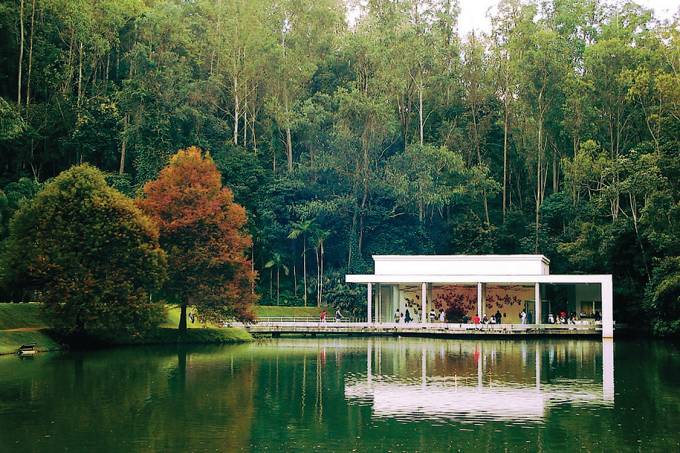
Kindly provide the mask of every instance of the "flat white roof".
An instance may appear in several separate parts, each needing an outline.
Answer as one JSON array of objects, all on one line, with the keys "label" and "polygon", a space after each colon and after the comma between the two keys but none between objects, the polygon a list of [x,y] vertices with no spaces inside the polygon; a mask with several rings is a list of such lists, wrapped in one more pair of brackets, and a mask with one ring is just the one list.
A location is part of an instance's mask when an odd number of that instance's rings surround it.
[{"label": "flat white roof", "polygon": [[543,255],[376,255],[372,257],[375,263],[374,270],[375,275],[444,275],[448,276],[477,274],[490,275],[538,275],[549,274],[549,260]]},{"label": "flat white roof", "polygon": [[539,260],[547,264],[551,261],[545,256],[541,254],[531,255],[533,254],[509,254],[505,255],[491,254],[486,255],[372,255],[374,261],[460,261],[490,261],[494,262],[505,261],[534,261]]}]

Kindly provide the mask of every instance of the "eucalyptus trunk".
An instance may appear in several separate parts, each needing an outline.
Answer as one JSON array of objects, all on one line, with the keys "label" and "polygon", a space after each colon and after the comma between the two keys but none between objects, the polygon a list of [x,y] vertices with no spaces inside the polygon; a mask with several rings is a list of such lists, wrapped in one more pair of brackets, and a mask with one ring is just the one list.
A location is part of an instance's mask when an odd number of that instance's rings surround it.
[{"label": "eucalyptus trunk", "polygon": [[31,25],[31,29],[29,37],[29,43],[28,66],[27,80],[26,93],[26,98],[25,102],[27,111],[29,109],[30,101],[30,92],[31,82],[32,68],[33,46],[34,29],[35,21],[35,8],[36,0],[32,1]]},{"label": "eucalyptus trunk", "polygon": [[502,209],[503,221],[505,221],[507,205],[507,196],[508,174],[508,123],[509,117],[507,103],[504,109],[504,126],[503,149],[503,179],[502,202]]},{"label": "eucalyptus trunk", "polygon": [[19,21],[20,34],[19,39],[19,54],[18,65],[17,88],[17,108],[21,108],[22,88],[22,77],[24,45],[24,0],[20,0]]}]

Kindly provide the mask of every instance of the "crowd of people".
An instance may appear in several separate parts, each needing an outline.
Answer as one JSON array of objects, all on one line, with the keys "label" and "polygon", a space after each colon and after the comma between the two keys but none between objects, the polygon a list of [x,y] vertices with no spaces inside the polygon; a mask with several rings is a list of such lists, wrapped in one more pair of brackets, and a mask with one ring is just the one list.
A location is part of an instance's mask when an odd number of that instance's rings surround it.
[{"label": "crowd of people", "polygon": [[577,316],[576,312],[567,313],[566,310],[560,310],[555,317],[552,312],[548,314],[548,318],[547,320],[548,324],[576,324],[577,321],[583,318],[589,318],[595,321],[601,321],[601,315],[599,311],[595,311],[594,315],[590,316],[583,313],[579,316]]},{"label": "crowd of people", "polygon": [[[461,323],[466,324],[470,323],[478,325],[483,324],[502,324],[503,319],[506,315],[497,310],[495,314],[489,316],[485,314],[481,317],[476,314],[470,317],[466,314],[462,316]],[[560,310],[555,317],[554,313],[549,313],[547,319],[547,324],[575,324],[578,319],[576,312],[567,313],[566,310]],[[398,307],[394,314],[394,323],[410,323],[418,320],[413,318],[408,307],[402,312]],[[438,322],[442,323],[446,322],[446,314],[444,310],[436,311],[433,307],[430,311],[427,317],[430,323],[434,323]],[[520,324],[532,324],[532,315],[530,311],[522,309],[518,316]],[[335,321],[340,322],[344,317],[338,308],[335,313]],[[320,314],[320,322],[326,322],[327,313],[324,309]],[[600,311],[596,311],[592,317],[596,321],[601,321]],[[190,313],[190,318],[193,319]]]}]

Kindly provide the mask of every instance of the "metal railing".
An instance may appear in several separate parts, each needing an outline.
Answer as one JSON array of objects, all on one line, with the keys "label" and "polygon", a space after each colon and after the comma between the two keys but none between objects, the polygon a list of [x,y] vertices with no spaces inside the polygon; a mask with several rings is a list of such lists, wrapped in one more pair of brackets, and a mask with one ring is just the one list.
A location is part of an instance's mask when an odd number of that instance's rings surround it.
[{"label": "metal railing", "polygon": [[336,320],[334,317],[327,317],[325,321],[321,321],[320,317],[316,316],[269,316],[267,317],[258,317],[255,321],[255,323],[289,322],[312,323],[351,323],[366,322],[366,318],[344,317]]}]

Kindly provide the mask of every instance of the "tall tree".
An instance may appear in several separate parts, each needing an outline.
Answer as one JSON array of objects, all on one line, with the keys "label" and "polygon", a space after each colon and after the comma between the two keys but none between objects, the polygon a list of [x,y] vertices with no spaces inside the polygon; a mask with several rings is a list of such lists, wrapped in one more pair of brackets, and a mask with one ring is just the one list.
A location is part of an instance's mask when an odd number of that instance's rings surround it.
[{"label": "tall tree", "polygon": [[288,267],[284,264],[282,255],[279,253],[274,253],[271,259],[265,263],[264,268],[267,269],[271,269],[276,268],[276,299],[277,305],[280,305],[280,270],[283,268],[285,275],[288,275],[289,271]]},{"label": "tall tree", "polygon": [[221,177],[211,157],[195,147],[180,151],[171,158],[169,165],[160,172],[158,179],[149,182],[144,186],[142,198],[137,203],[159,226],[161,244],[168,255],[169,278],[164,290],[181,306],[179,329],[185,332],[187,306],[196,306],[208,320],[222,321],[227,317],[252,319],[251,305],[257,299],[250,291],[251,284],[255,277],[248,258],[248,249],[252,246],[251,237],[243,231],[247,221],[245,210],[233,201],[233,195],[230,189],[221,185]]},{"label": "tall tree", "polygon": [[298,237],[302,237],[303,243],[303,251],[302,255],[303,259],[303,294],[304,306],[307,307],[307,297],[308,293],[307,288],[307,239],[308,237],[315,227],[314,221],[312,218],[295,222],[292,223],[290,232],[288,236],[289,239],[297,239]]},{"label": "tall tree", "polygon": [[107,185],[102,172],[88,165],[80,165],[67,170],[48,183],[31,202],[24,203],[14,217],[2,268],[4,288],[20,288],[31,292],[29,296],[42,302],[51,325],[65,334],[74,335],[114,335],[123,332],[138,336],[158,325],[163,320],[163,306],[151,300],[151,294],[158,290],[165,277],[166,258],[158,243],[158,229],[151,220],[138,209],[131,200]]}]

